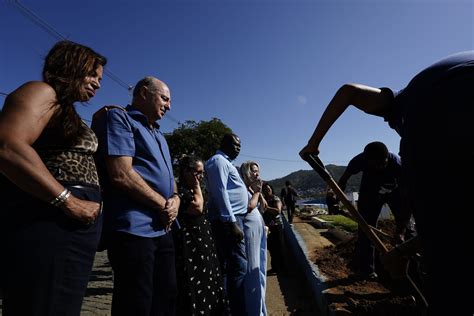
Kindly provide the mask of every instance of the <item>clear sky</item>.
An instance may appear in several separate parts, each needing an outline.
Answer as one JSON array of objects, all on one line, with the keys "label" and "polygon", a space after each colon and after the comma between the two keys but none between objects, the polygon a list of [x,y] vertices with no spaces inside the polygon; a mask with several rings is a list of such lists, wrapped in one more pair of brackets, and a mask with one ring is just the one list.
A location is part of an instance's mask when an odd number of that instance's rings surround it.
[{"label": "clear sky", "polygon": [[[414,75],[440,58],[455,52],[474,49],[474,0],[267,0],[216,0],[160,1],[86,0],[76,1],[54,0],[20,0],[21,4],[67,38],[89,46],[109,58],[108,68],[125,83],[132,85],[146,75],[154,75],[169,84],[172,94],[172,110],[161,124],[164,132],[170,132],[178,126],[177,122],[208,120],[216,116],[241,136],[242,150],[236,164],[251,159],[260,162],[263,179],[280,178],[296,170],[311,168],[298,157],[299,150],[305,145],[325,107],[339,87],[346,82],[356,82],[380,87],[403,88]],[[26,81],[39,80],[44,56],[57,40],[21,12],[13,0],[0,0],[0,92],[9,93]],[[345,165],[371,141],[378,140],[386,143],[391,151],[398,152],[399,137],[379,118],[370,117],[351,108],[335,124],[321,145],[321,159],[326,163]],[[90,120],[92,113],[104,104],[125,105],[131,100],[127,90],[106,76],[97,95],[86,107],[78,106],[83,119]]]}]

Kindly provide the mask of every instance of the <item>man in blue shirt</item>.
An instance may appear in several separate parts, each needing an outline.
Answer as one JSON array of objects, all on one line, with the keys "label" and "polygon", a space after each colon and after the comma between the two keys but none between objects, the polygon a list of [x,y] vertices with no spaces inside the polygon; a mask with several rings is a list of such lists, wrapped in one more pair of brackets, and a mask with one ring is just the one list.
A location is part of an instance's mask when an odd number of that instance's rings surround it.
[{"label": "man in blue shirt", "polygon": [[[358,210],[368,224],[375,227],[383,205],[387,203],[395,217],[397,224],[397,238],[402,239],[411,214],[408,212],[402,212],[402,199],[400,191],[400,185],[402,169],[400,159],[398,156],[388,151],[387,147],[382,142],[372,142],[365,146],[364,151],[353,158],[350,162],[338,182],[340,187],[344,192],[348,179],[352,176],[362,171],[362,177],[359,191]],[[358,240],[358,266],[360,275],[365,278],[372,278],[376,277],[374,262],[374,248],[366,236],[361,229],[359,229]]]},{"label": "man in blue shirt", "polygon": [[132,104],[123,109],[118,107],[106,108],[95,114],[92,126],[99,139],[98,162],[102,175],[101,180],[103,188],[104,210],[104,228],[107,239],[109,259],[114,273],[114,287],[112,303],[112,315],[174,315],[177,291],[173,240],[169,230],[176,217],[180,202],[175,184],[170,154],[167,143],[157,123],[171,108],[170,92],[167,85],[154,77],[145,77],[135,85]]},{"label": "man in blue shirt", "polygon": [[244,282],[247,271],[247,261],[243,230],[243,223],[248,207],[248,196],[247,189],[237,170],[231,163],[238,155],[240,151],[240,138],[234,134],[227,134],[223,137],[219,150],[204,164],[207,176],[207,189],[209,194],[208,203],[208,217],[211,223],[219,261],[224,278],[232,315],[245,315]]},{"label": "man in blue shirt", "polygon": [[[472,270],[474,256],[472,247],[466,246],[466,242],[471,239],[471,221],[457,217],[461,212],[469,209],[469,198],[473,190],[472,181],[474,174],[474,148],[472,144],[474,108],[474,51],[466,51],[449,56],[423,70],[411,80],[405,89],[398,93],[386,88],[376,88],[358,84],[347,84],[341,87],[327,107],[307,145],[299,152],[303,158],[308,153],[319,153],[319,144],[329,129],[345,110],[352,105],[369,114],[385,118],[401,137],[400,150],[404,185],[416,223],[420,243],[423,249],[424,262],[428,275],[427,283],[429,310],[429,315],[472,315],[474,311],[474,295],[472,290],[456,290],[474,282]],[[441,200],[437,194],[438,192],[450,202],[440,205]],[[448,219],[446,215],[454,215],[454,219]]]}]

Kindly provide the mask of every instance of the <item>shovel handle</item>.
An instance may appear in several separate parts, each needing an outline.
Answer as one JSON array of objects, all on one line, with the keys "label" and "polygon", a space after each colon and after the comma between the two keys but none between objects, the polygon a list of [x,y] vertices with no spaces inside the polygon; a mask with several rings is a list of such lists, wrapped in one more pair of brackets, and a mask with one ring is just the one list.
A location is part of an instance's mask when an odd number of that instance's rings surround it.
[{"label": "shovel handle", "polygon": [[305,156],[305,161],[307,161],[311,166],[323,179],[323,180],[327,182],[331,180],[332,178],[331,176],[318,156],[307,153]]},{"label": "shovel handle", "polygon": [[386,253],[389,251],[386,247],[375,233],[367,223],[352,203],[348,199],[345,194],[340,188],[329,173],[320,159],[317,155],[306,153],[303,159],[308,162],[314,170],[318,173],[334,192],[339,199],[348,210],[361,229],[373,244],[376,249],[381,253]]}]

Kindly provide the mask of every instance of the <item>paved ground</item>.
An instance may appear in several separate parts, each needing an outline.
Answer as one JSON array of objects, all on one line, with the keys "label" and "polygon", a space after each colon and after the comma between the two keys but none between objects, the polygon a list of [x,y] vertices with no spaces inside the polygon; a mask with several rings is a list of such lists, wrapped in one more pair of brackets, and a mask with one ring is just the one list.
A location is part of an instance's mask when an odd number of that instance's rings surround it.
[{"label": "paved ground", "polygon": [[[301,280],[295,271],[292,275],[284,276],[272,275],[267,277],[267,285],[266,302],[269,316],[298,315],[315,315],[315,310],[313,305],[305,291]],[[110,309],[113,283],[111,270],[105,254],[105,252],[97,253],[94,267],[83,304],[81,315],[110,315]]]},{"label": "paved ground", "polygon": [[[303,279],[299,274],[298,269],[289,257],[287,256],[289,266],[292,267],[289,274],[285,276],[277,275],[272,275],[267,277],[267,284],[266,303],[269,316],[297,315],[296,316],[316,315],[317,312],[314,303],[309,296]],[[83,303],[81,315],[110,315],[111,300],[113,287],[112,272],[106,256],[106,252],[101,252],[96,255],[94,266]],[[305,225],[301,225],[303,229]],[[308,229],[308,233],[312,230]],[[0,315],[2,314],[0,309]]]},{"label": "paved ground", "polygon": [[113,284],[112,277],[112,272],[106,255],[106,251],[96,253],[96,256],[93,270],[88,284],[88,288],[83,302],[81,315],[110,315],[110,311],[111,305]]}]

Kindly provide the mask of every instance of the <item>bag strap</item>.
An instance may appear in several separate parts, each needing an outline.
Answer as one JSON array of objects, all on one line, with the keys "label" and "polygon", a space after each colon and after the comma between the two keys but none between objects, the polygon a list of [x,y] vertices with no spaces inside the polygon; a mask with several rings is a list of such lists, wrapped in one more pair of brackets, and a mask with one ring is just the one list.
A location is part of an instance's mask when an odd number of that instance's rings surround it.
[{"label": "bag strap", "polygon": [[104,106],[93,114],[92,121],[96,120],[105,113],[113,109],[119,109],[125,112],[127,112],[128,111],[124,108],[120,106],[116,105],[108,105]]}]

